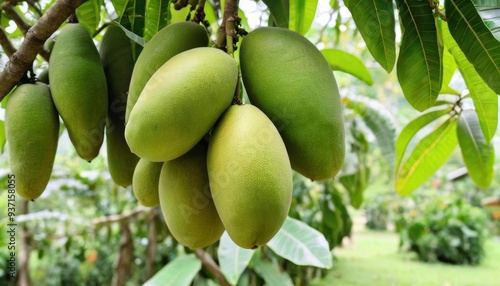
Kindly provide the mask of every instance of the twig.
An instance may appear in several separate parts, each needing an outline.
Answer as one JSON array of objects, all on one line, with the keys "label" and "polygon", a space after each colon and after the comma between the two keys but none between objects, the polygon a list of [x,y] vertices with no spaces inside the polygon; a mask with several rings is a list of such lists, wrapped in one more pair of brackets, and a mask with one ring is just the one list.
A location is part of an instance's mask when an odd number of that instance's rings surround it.
[{"label": "twig", "polygon": [[197,9],[193,18],[193,22],[197,23],[198,24],[203,21],[204,21],[205,15],[204,11],[205,1],[207,0],[200,0],[199,4],[198,5]]},{"label": "twig", "polygon": [[[234,32],[235,27],[234,23],[238,17],[238,5],[237,0],[227,0],[224,7],[223,20],[218,32],[217,39],[215,45],[215,47],[229,52],[229,49],[231,50],[231,55],[233,50],[232,43],[233,41],[230,43],[227,42],[229,36],[236,37],[236,33],[233,35],[229,35],[228,33],[231,29],[231,27]],[[228,22],[232,22],[232,27]],[[230,48],[228,48],[229,44],[231,44]],[[225,26],[229,25],[229,27]]]},{"label": "twig", "polygon": [[221,286],[229,286],[231,285],[227,280],[222,272],[219,267],[211,257],[211,256],[206,253],[203,249],[196,249],[194,252],[195,254],[202,263],[203,266],[220,282]]},{"label": "twig", "polygon": [[5,52],[8,57],[10,58],[16,51],[16,50],[8,38],[3,27],[0,26],[0,44],[2,48]]},{"label": "twig", "polygon": [[34,61],[38,52],[42,49],[45,42],[59,27],[70,14],[74,12],[76,8],[87,0],[57,0],[57,2],[45,12],[45,13],[26,34],[25,39],[17,51],[12,56],[4,69],[0,74],[0,102],[18,82]]},{"label": "twig", "polygon": [[153,209],[141,206],[139,206],[134,209],[128,212],[123,213],[121,214],[108,216],[92,220],[92,224],[96,228],[98,228],[105,225],[113,224],[113,223],[126,221],[133,218],[139,214],[143,212],[150,211]]}]

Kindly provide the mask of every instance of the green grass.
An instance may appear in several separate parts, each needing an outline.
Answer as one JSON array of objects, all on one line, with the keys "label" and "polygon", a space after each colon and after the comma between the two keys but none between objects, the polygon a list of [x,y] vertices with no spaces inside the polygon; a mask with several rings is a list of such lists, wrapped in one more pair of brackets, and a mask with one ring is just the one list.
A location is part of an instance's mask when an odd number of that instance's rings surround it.
[{"label": "green grass", "polygon": [[352,244],[343,248],[335,248],[334,254],[337,259],[334,263],[334,267],[330,270],[325,278],[312,284],[318,286],[327,285],[342,286],[346,285],[417,286],[423,285],[428,286],[440,285],[445,286],[463,286],[467,285],[494,286],[500,285],[500,240],[489,240],[486,244],[486,256],[480,266],[458,266],[439,263],[425,263],[417,261],[414,255],[398,251],[399,238],[397,234],[384,232],[361,231],[354,234]]}]

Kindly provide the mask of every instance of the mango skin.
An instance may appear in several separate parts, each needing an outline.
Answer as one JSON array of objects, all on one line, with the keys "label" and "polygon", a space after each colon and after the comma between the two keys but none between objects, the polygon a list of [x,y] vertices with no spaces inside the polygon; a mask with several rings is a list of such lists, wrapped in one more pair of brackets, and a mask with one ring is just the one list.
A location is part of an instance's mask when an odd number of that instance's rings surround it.
[{"label": "mango skin", "polygon": [[159,192],[159,183],[160,175],[163,164],[163,162],[152,162],[142,159],[140,159],[135,168],[133,175],[133,191],[135,196],[141,204],[148,207],[152,207],[160,205]]},{"label": "mango skin", "polygon": [[[189,50],[176,55],[163,65],[149,80],[131,113],[125,132],[126,140],[132,151],[140,157],[154,162],[167,161],[180,157],[196,145],[209,131],[220,116],[231,104],[238,77],[238,70],[234,59],[220,50],[213,48],[203,47]],[[162,146],[158,147],[160,141]]]},{"label": "mango skin", "polygon": [[135,167],[140,158],[131,152],[126,142],[124,133],[125,129],[125,114],[127,99],[127,94],[134,65],[130,40],[125,34],[122,29],[117,26],[109,26],[106,31],[103,37],[100,48],[100,55],[106,78],[108,90],[108,112],[106,124],[107,160],[111,177],[116,184],[125,187],[132,185],[132,179]]},{"label": "mango skin", "polygon": [[59,116],[52,100],[49,87],[46,84],[40,83],[34,84],[24,84],[17,87],[11,95],[7,103],[5,119],[5,132],[9,148],[9,163],[11,171],[15,176],[16,184],[16,190],[24,199],[33,200],[39,197],[45,189],[50,179],[55,156],[57,148],[59,127]]},{"label": "mango skin", "polygon": [[312,180],[321,180],[333,178],[339,171],[344,162],[345,150],[345,136],[342,106],[337,85],[331,68],[324,57],[312,43],[298,33],[286,29],[273,27],[263,27],[250,32],[242,41],[240,52],[240,62],[243,82],[251,103],[260,108],[273,122],[279,131],[286,145],[293,169]]},{"label": "mango skin", "polygon": [[224,227],[220,219],[211,196],[210,192],[206,161],[207,151],[207,146],[205,142],[200,142],[186,154],[174,160],[170,161],[164,163],[161,171],[159,184],[160,204],[164,218],[171,233],[178,242],[192,249],[203,248],[212,244],[220,238],[224,231]]},{"label": "mango skin", "polygon": [[267,243],[279,230],[287,217],[291,202],[293,185],[292,180],[292,172],[285,145],[273,123],[257,107],[250,105],[233,105],[224,114],[212,132],[208,152],[207,163],[210,183],[213,199],[220,217],[231,239],[240,247],[254,249]]},{"label": "mango skin", "polygon": [[79,24],[68,24],[61,29],[57,38],[50,58],[49,75],[53,100],[57,109],[67,128],[71,141],[80,157],[88,161],[93,160],[98,154],[104,139],[104,130],[108,105],[107,100],[107,88],[105,75],[100,60],[99,54],[87,29]]},{"label": "mango skin", "polygon": [[143,50],[137,59],[133,72],[129,90],[126,112],[126,118],[125,122],[128,123],[131,112],[137,101],[144,87],[153,74],[166,62],[175,55],[193,48],[200,47],[207,47],[209,42],[208,34],[204,27],[192,22],[185,21],[171,24],[165,27],[158,32],[153,37],[145,46]]}]

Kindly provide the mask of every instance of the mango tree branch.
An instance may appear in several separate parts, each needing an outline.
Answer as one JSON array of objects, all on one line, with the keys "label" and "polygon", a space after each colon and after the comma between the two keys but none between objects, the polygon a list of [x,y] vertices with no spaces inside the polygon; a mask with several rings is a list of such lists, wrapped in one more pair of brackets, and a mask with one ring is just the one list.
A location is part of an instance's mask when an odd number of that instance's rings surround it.
[{"label": "mango tree branch", "polygon": [[0,27],[0,44],[2,48],[8,57],[10,58],[16,51],[15,47],[12,44],[8,38],[3,27]]},{"label": "mango tree branch", "polygon": [[211,256],[206,253],[203,249],[196,249],[194,252],[197,257],[202,263],[202,264],[219,282],[221,286],[229,286],[231,285],[227,280],[217,264],[212,258]]},{"label": "mango tree branch", "polygon": [[57,2],[45,12],[45,13],[28,31],[23,42],[16,53],[15,52],[7,63],[4,69],[0,74],[0,102],[9,92],[19,81],[32,64],[40,50],[42,49],[45,42],[76,9],[80,5],[87,0],[57,0]]},{"label": "mango tree branch", "polygon": [[[233,50],[232,43],[227,43],[227,37],[231,36],[232,37],[236,35],[228,35],[228,32],[234,30],[234,22],[238,15],[238,0],[227,0],[225,3],[223,15],[223,20],[221,25],[219,29],[215,45],[215,47],[221,49],[225,51],[231,51],[231,55]],[[230,23],[227,28],[228,22],[232,22],[232,26]],[[231,47],[227,46],[231,45]]]}]

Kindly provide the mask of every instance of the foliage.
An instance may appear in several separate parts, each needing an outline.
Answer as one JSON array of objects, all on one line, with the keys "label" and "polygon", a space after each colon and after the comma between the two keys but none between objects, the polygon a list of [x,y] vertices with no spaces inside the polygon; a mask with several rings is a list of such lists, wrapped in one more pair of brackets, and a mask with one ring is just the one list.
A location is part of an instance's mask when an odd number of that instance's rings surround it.
[{"label": "foliage", "polygon": [[445,197],[437,196],[426,204],[425,206],[421,206],[421,210],[413,212],[411,217],[406,223],[404,227],[401,231],[401,245],[418,254],[419,259],[432,262],[437,261],[454,264],[479,264],[484,256],[484,244],[486,232],[486,216],[482,209],[470,205],[466,200],[459,197],[453,196]]}]

